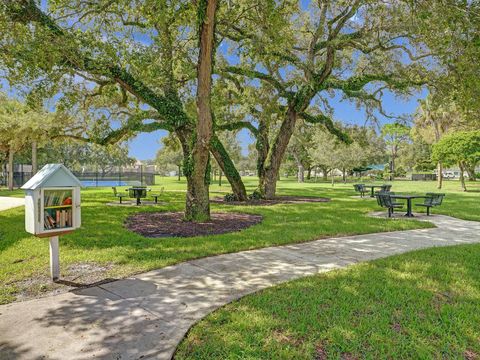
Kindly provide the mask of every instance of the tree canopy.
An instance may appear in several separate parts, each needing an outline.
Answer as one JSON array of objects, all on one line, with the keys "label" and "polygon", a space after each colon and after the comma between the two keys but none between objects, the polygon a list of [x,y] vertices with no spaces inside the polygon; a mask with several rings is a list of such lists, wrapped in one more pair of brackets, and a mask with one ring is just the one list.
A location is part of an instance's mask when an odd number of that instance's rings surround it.
[{"label": "tree canopy", "polygon": [[447,165],[458,165],[460,169],[460,174],[462,189],[466,190],[463,172],[468,170],[472,180],[475,180],[475,167],[480,161],[480,131],[476,131],[461,131],[452,133],[445,136],[437,143],[433,147],[432,158],[436,161],[441,161]]}]

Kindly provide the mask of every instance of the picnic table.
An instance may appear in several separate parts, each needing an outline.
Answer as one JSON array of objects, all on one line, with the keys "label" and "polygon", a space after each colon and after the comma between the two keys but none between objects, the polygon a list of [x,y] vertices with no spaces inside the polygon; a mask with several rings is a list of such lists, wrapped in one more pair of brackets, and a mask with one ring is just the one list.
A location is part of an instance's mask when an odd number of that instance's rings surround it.
[{"label": "picnic table", "polygon": [[421,198],[423,199],[429,197],[425,195],[416,195],[402,194],[404,195],[398,194],[393,194],[389,196],[393,199],[402,199],[407,200],[407,211],[405,215],[403,216],[410,217],[414,217],[413,213],[412,212],[412,199],[416,199]]},{"label": "picnic table", "polygon": [[366,188],[371,188],[371,193],[370,197],[375,197],[374,190],[376,188],[381,188],[379,189],[383,188],[384,185],[362,185]]},{"label": "picnic table", "polygon": [[146,198],[147,194],[147,191],[151,191],[145,187],[141,186],[142,187],[131,187],[125,190],[128,191],[130,199],[131,198],[136,198],[136,205],[141,205],[141,198]]}]

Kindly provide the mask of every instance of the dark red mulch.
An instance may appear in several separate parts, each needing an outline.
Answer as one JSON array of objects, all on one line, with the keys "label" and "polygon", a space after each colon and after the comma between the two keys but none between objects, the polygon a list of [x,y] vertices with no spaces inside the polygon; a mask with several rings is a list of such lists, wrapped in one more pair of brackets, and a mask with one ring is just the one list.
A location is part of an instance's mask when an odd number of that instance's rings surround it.
[{"label": "dark red mulch", "polygon": [[211,200],[212,203],[231,205],[243,205],[266,206],[280,204],[312,203],[327,202],[331,201],[331,198],[313,197],[290,196],[278,196],[273,199],[269,200],[261,199],[263,200],[249,200],[245,202],[237,201],[226,202],[223,198],[218,197]]},{"label": "dark red mulch", "polygon": [[242,213],[212,213],[210,222],[198,223],[187,222],[183,220],[184,213],[180,212],[157,212],[153,213],[149,213],[138,213],[127,218],[125,225],[128,229],[146,237],[156,238],[163,237],[188,237],[209,235],[220,234],[238,231],[259,223],[262,221],[262,216]]}]

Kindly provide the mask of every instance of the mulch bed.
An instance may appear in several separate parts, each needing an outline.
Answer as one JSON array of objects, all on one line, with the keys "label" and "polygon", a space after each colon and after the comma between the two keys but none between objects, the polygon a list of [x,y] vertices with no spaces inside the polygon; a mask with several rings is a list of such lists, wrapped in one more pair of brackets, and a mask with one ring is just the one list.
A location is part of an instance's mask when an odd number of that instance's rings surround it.
[{"label": "mulch bed", "polygon": [[278,196],[273,199],[269,200],[262,199],[260,200],[249,200],[245,202],[238,201],[234,201],[226,202],[223,198],[217,197],[210,201],[213,203],[229,205],[241,205],[266,206],[280,204],[286,204],[309,203],[313,203],[328,202],[332,200],[330,198],[314,197],[290,196]]},{"label": "mulch bed", "polygon": [[127,218],[125,225],[128,229],[143,236],[152,238],[169,237],[188,237],[209,235],[220,234],[238,231],[262,222],[262,216],[258,215],[239,213],[212,213],[210,222],[200,223],[187,222],[183,220],[184,212],[159,212],[151,213],[138,213]]}]

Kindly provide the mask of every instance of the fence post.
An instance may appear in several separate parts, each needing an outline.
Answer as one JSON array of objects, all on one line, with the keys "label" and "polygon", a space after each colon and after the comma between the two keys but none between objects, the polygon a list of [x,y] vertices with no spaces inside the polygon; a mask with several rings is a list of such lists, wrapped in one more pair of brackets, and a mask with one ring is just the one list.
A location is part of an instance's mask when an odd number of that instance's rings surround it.
[{"label": "fence post", "polygon": [[20,180],[17,184],[18,189],[20,187],[24,184],[24,168],[23,164],[24,163],[20,164],[20,171],[21,175],[19,180]]}]

